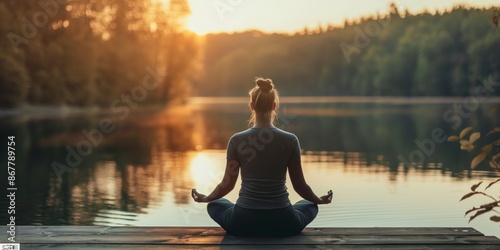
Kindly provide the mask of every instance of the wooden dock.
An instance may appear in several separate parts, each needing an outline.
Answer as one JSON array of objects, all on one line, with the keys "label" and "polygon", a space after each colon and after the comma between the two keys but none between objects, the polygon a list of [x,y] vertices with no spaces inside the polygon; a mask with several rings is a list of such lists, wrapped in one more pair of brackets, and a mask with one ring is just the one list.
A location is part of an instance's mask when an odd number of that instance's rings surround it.
[{"label": "wooden dock", "polygon": [[473,228],[330,228],[306,228],[301,235],[291,237],[275,238],[258,237],[250,238],[226,235],[222,229],[213,227],[115,227],[93,226],[16,226],[16,242],[21,244],[21,249],[63,249],[67,250],[100,249],[110,250],[125,249],[143,249],[148,250],[171,249],[301,249],[445,249],[500,249],[500,239],[490,236],[485,236]]}]

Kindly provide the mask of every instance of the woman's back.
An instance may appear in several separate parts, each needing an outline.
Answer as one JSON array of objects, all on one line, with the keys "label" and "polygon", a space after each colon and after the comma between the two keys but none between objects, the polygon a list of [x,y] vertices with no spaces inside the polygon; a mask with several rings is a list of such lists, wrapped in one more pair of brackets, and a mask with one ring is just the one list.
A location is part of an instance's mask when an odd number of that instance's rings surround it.
[{"label": "woman's back", "polygon": [[246,208],[259,209],[282,208],[290,205],[288,194],[285,184],[287,167],[291,161],[296,161],[300,162],[300,149],[297,138],[294,134],[282,130],[275,127],[261,128],[254,127],[238,133],[232,136],[228,145],[227,159],[239,162],[241,169],[242,184],[237,204],[242,207]]},{"label": "woman's back", "polygon": [[240,163],[241,169],[242,179],[265,179],[282,180],[286,179],[286,170],[288,163],[292,160],[300,159],[300,148],[298,148],[298,142],[297,138],[294,134],[287,132],[275,127],[265,128],[257,128],[253,127],[233,135],[229,141],[227,152],[227,156],[228,160],[235,160]]}]

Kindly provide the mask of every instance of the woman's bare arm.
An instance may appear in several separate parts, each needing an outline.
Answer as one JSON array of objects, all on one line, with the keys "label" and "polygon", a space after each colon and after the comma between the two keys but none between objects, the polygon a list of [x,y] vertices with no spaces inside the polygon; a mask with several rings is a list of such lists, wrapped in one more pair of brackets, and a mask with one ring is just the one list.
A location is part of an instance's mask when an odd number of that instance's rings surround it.
[{"label": "woman's bare arm", "polygon": [[331,202],[333,194],[331,190],[326,195],[319,197],[314,193],[310,187],[306,182],[303,174],[302,167],[300,162],[291,162],[288,167],[290,177],[294,190],[303,198],[317,204],[327,204]]},{"label": "woman's bare arm", "polygon": [[233,190],[235,186],[239,173],[239,163],[234,160],[227,160],[225,172],[223,179],[216,187],[211,194],[207,196],[197,192],[196,189],[193,189],[191,194],[194,200],[198,202],[209,202],[223,197]]}]

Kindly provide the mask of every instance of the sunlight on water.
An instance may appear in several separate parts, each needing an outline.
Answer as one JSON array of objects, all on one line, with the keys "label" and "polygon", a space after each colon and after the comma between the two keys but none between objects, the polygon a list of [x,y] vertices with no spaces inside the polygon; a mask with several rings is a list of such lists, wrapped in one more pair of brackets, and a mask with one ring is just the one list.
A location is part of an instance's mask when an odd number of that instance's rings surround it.
[{"label": "sunlight on water", "polygon": [[[193,179],[195,187],[211,187],[219,183],[217,182],[222,179],[222,173],[220,167],[225,162],[221,162],[220,154],[215,154],[212,152],[199,152],[194,154],[191,159],[190,166],[191,178]],[[198,189],[198,191],[203,192],[207,192],[212,190]],[[225,155],[223,155],[221,160],[225,159]]]},{"label": "sunlight on water", "polygon": [[[401,165],[401,171],[391,172],[382,166],[366,166],[359,164],[359,159],[354,164],[344,165],[341,152],[310,152],[303,157],[303,168],[306,179],[315,192],[321,194],[332,188],[334,192],[334,199],[332,205],[321,205],[319,215],[309,226],[326,227],[466,227],[471,226],[486,234],[500,236],[498,226],[488,221],[487,217],[479,218],[469,225],[463,215],[468,208],[485,200],[477,199],[462,203],[458,202],[460,198],[476,180],[457,181],[448,175],[443,175],[439,169],[424,171],[412,168],[405,171]],[[171,226],[216,226],[206,212],[206,204],[198,204],[190,200],[185,204],[176,204],[173,191],[165,191],[160,194],[162,198],[137,214],[130,214],[117,211],[99,211],[94,224],[103,225]],[[222,178],[225,164],[225,150],[211,150],[209,151],[191,152],[186,154],[190,167],[189,174],[172,178],[192,178],[194,187],[207,195]],[[235,203],[241,181],[239,180],[235,189],[226,197]],[[472,172],[477,179],[486,180],[495,178],[485,176],[480,172]],[[293,190],[289,189],[291,202],[295,202],[301,199]],[[181,188],[188,191],[191,187]]]},{"label": "sunlight on water", "polygon": [[[0,132],[15,135],[24,146],[18,148],[18,181],[24,188],[18,197],[20,206],[18,224],[23,225],[98,225],[117,226],[130,225],[153,226],[217,226],[206,213],[206,204],[194,203],[190,195],[192,187],[208,195],[223,177],[226,160],[226,145],[231,135],[248,127],[248,107],[246,98],[227,99],[197,99],[193,104],[177,109],[143,109],[122,121],[117,117],[110,117],[117,125],[116,132],[103,135],[102,144],[97,147],[76,166],[58,178],[52,166],[54,161],[66,163],[69,146],[74,150],[85,137],[81,131],[93,131],[107,114],[69,117],[50,117],[46,119],[21,119],[2,124]],[[409,167],[401,163],[400,156],[409,160],[412,152],[423,151],[415,142],[427,140],[435,128],[440,128],[448,135],[458,133],[442,114],[453,107],[453,100],[416,100],[410,104],[398,99],[365,100],[344,98],[315,102],[321,98],[297,99],[292,98],[282,103],[277,126],[298,135],[302,150],[304,174],[309,184],[319,196],[332,189],[334,193],[333,204],[320,206],[320,213],[310,226],[327,227],[473,227],[486,234],[500,236],[498,223],[489,222],[490,213],[479,217],[469,224],[464,214],[468,209],[489,202],[484,197],[476,196],[462,202],[458,202],[462,196],[470,191],[470,186],[481,181],[487,183],[500,176],[484,162],[475,171],[470,170],[471,154],[460,151],[459,146],[448,142],[434,144],[433,153],[425,154],[424,162]],[[478,131],[488,131],[500,122],[500,117],[491,116],[489,111],[494,104],[484,105],[461,122],[461,126],[472,126]],[[226,198],[236,202],[240,184],[238,179],[237,187]],[[296,202],[301,198],[289,188],[291,202]],[[489,192],[494,195],[499,193],[500,185],[495,185]]]}]

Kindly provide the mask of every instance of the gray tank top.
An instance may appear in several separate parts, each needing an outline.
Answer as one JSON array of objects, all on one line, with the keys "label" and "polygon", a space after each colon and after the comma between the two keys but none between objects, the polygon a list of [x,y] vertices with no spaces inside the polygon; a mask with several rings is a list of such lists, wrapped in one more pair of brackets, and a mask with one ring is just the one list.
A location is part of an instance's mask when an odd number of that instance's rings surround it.
[{"label": "gray tank top", "polygon": [[290,203],[288,196],[287,188],[285,184],[286,178],[287,167],[292,161],[296,161],[300,162],[300,146],[297,137],[293,134],[274,127],[269,128],[250,128],[244,131],[234,134],[229,141],[227,151],[227,159],[238,161],[240,165],[242,182],[239,197],[236,203],[239,207],[254,209],[270,209],[288,207]]}]

